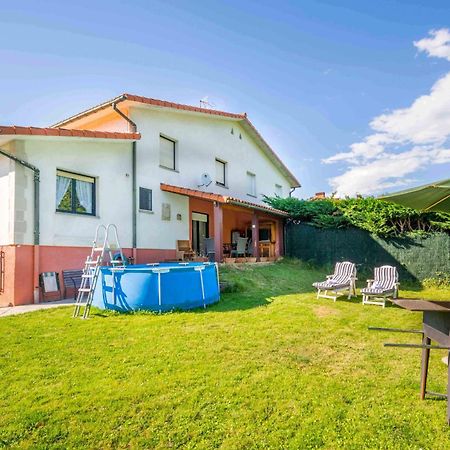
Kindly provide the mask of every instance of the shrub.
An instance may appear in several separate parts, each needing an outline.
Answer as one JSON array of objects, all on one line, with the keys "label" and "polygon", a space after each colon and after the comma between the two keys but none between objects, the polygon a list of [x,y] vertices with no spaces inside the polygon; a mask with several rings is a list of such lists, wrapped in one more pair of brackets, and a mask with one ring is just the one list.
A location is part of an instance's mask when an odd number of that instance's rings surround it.
[{"label": "shrub", "polygon": [[295,198],[266,197],[265,202],[274,208],[289,212],[291,221],[301,221],[319,228],[342,228],[353,226],[381,236],[399,236],[407,233],[420,234],[431,232],[450,232],[450,214],[431,212],[424,212],[376,199],[372,197],[362,198],[303,200]]},{"label": "shrub", "polygon": [[435,288],[450,287],[450,274],[442,272],[437,272],[435,277],[424,279],[422,283],[425,287],[431,288]]}]

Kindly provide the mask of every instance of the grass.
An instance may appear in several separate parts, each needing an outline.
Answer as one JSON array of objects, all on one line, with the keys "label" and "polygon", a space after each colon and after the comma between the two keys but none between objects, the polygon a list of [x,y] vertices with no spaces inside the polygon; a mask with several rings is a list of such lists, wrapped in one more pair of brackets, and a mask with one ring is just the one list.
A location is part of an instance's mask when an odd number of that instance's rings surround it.
[{"label": "grass", "polygon": [[[205,310],[161,315],[145,314],[119,315],[95,311],[89,321],[70,319],[72,309],[60,308],[0,319],[0,448],[222,448],[226,449],[273,448],[325,448],[442,449],[450,447],[450,433],[446,421],[446,402],[442,400],[419,401],[420,350],[388,349],[381,345],[387,341],[417,342],[417,337],[367,331],[369,325],[411,328],[420,327],[421,316],[393,307],[362,306],[359,301],[315,299],[310,284],[325,275],[293,261],[266,266],[222,269],[222,276],[233,289],[218,304]],[[446,367],[440,361],[443,352],[435,351],[430,364],[430,390],[444,392],[446,387]],[[450,289],[416,289],[401,293],[408,296],[450,299]]]}]

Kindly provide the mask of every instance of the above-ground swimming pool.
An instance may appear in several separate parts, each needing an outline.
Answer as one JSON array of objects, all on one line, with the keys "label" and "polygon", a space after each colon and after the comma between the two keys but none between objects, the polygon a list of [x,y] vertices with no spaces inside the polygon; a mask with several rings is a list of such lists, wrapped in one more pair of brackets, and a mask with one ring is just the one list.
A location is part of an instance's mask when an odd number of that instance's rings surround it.
[{"label": "above-ground swimming pool", "polygon": [[123,268],[101,267],[99,276],[95,290],[92,304],[98,308],[115,310],[121,312],[142,310],[161,311],[168,311],[176,309],[186,310],[201,307],[217,302],[220,298],[220,293],[218,273],[218,266],[213,263],[158,263],[143,265],[130,265]]}]

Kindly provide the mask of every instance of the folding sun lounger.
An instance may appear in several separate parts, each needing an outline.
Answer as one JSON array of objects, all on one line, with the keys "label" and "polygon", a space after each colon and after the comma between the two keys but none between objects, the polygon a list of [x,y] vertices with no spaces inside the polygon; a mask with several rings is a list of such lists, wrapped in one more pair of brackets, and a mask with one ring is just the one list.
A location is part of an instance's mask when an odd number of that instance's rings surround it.
[{"label": "folding sun lounger", "polygon": [[[356,289],[355,285],[356,277],[356,267],[354,263],[346,261],[347,262],[338,262],[335,266],[334,274],[327,276],[327,281],[313,283],[313,286],[317,288],[317,297],[328,298],[336,300],[338,296],[343,294],[343,291],[348,291],[348,296],[349,300],[352,296],[356,296]],[[329,295],[329,292],[333,294],[335,295]]]},{"label": "folding sun lounger", "polygon": [[387,297],[397,298],[398,294],[398,273],[396,267],[386,265],[374,269],[374,280],[367,280],[368,283],[367,287],[362,289],[361,292],[363,295],[363,304],[372,304],[385,307]]}]

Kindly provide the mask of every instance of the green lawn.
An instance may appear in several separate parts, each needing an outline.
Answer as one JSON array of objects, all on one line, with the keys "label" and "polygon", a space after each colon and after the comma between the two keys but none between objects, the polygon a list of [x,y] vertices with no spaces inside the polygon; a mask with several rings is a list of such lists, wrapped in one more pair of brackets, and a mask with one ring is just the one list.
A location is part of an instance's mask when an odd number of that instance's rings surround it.
[{"label": "green lawn", "polygon": [[[293,262],[286,262],[273,265],[222,270],[222,278],[232,282],[237,292],[225,294],[218,304],[205,310],[161,315],[146,314],[113,315],[95,311],[89,321],[71,319],[72,308],[62,308],[0,319],[0,447],[43,448],[265,448],[324,448],[328,449],[389,448],[439,449],[450,448],[450,432],[446,422],[446,402],[442,400],[419,401],[420,350],[388,349],[381,344],[387,341],[418,342],[418,337],[367,331],[369,325],[415,328],[420,325],[421,315],[392,307],[362,306],[359,301],[316,299],[310,284],[325,275]],[[430,390],[443,392],[446,387],[446,367],[440,360],[444,353],[436,351],[431,360]],[[450,299],[450,290],[400,291],[408,296]]]}]

